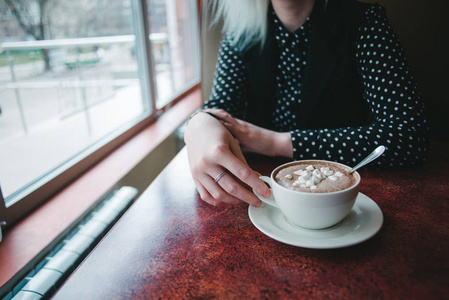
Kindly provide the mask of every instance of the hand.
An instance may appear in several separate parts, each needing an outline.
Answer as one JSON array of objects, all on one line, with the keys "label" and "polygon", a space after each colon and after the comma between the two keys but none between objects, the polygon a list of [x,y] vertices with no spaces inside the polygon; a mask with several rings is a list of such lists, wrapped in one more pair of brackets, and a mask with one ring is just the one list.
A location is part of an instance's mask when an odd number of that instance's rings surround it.
[{"label": "hand", "polygon": [[291,136],[290,132],[277,132],[266,129],[247,122],[233,117],[227,112],[221,109],[207,109],[206,111],[211,113],[222,119],[222,123],[232,134],[239,142],[243,151],[257,153],[269,156],[276,156],[293,157],[293,147],[291,141]]},{"label": "hand", "polygon": [[[201,198],[208,203],[215,206],[223,202],[235,204],[243,201],[256,206],[261,206],[261,201],[250,191],[244,187],[244,183],[265,197],[269,197],[271,193],[269,189],[264,182],[260,179],[258,174],[249,167],[241,151],[239,144],[228,130],[224,127],[222,123],[206,113],[197,113],[189,122],[186,128],[185,136],[190,168],[194,181]],[[216,182],[213,180],[224,171],[228,172]]]}]

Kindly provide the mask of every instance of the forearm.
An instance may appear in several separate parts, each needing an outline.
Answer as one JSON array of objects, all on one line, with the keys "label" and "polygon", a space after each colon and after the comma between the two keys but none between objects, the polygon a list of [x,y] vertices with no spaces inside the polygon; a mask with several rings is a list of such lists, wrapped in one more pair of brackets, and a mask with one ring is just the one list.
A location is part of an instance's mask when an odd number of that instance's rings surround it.
[{"label": "forearm", "polygon": [[273,156],[280,156],[284,157],[293,158],[293,149],[291,136],[290,132],[272,132],[271,135],[271,148],[268,154],[266,155]]},{"label": "forearm", "polygon": [[361,160],[379,145],[383,145],[388,149],[383,156],[370,166],[373,167],[402,167],[415,165],[420,163],[425,159],[428,145],[428,141],[425,127],[419,125],[419,122],[413,126],[401,126],[397,124],[386,124],[382,122],[376,122],[368,126],[332,129],[304,130],[297,130],[292,132],[293,148],[293,156],[296,160],[315,158],[341,162],[349,165],[353,165]]},{"label": "forearm", "polygon": [[290,132],[277,132],[261,128],[258,130],[253,131],[247,140],[241,141],[245,150],[246,151],[253,152],[269,156],[279,156],[291,158],[293,157],[293,149],[291,136]]}]

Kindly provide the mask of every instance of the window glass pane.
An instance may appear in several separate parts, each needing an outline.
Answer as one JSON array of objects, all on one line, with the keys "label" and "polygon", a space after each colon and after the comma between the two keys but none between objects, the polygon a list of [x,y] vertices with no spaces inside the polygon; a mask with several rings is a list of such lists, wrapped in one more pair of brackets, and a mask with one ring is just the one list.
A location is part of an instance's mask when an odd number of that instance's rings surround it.
[{"label": "window glass pane", "polygon": [[139,66],[146,65],[137,58],[142,57],[135,46],[136,36],[132,4],[136,1],[126,0],[6,0],[0,2],[0,108],[0,182],[5,200],[16,192],[42,177],[92,146],[114,137],[151,113],[149,100],[142,97],[142,88],[149,85],[141,80]]},{"label": "window glass pane", "polygon": [[148,14],[151,45],[156,74],[156,83],[157,97],[156,106],[160,108],[166,105],[170,99],[183,92],[193,84],[199,80],[199,61],[197,9],[196,0],[149,0],[148,7]]}]

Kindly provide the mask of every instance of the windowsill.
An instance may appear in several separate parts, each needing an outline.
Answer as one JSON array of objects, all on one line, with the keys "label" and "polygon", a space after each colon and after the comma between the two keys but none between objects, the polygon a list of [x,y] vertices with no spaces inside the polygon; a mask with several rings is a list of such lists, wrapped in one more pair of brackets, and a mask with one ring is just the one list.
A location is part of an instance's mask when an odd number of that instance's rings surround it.
[{"label": "windowsill", "polygon": [[[25,276],[27,271],[25,267],[37,263],[47,251],[53,247],[59,237],[66,233],[73,223],[79,221],[90,208],[102,197],[119,183],[134,169],[173,133],[184,121],[201,103],[200,89],[196,87],[167,111],[156,121],[134,136],[99,162],[92,168],[27,217],[3,233],[3,240],[0,245],[0,287],[11,284],[18,278]],[[150,177],[145,184],[150,184]]]}]

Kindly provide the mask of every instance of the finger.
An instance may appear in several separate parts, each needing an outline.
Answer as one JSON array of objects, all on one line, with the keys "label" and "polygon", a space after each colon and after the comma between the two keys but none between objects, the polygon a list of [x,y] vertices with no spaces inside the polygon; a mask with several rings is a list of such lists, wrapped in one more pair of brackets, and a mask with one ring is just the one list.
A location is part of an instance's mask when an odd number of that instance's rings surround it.
[{"label": "finger", "polygon": [[[230,204],[236,204],[241,202],[241,200],[231,195],[222,188],[218,182],[214,182],[214,181],[211,177],[210,179],[205,182],[204,181],[204,186],[213,199],[218,202],[222,202]],[[230,177],[230,175],[229,174],[225,174],[220,180],[221,181],[226,177]]]},{"label": "finger", "polygon": [[228,194],[249,204],[257,207],[261,205],[261,202],[254,194],[248,190],[233,178],[233,177],[229,175],[220,179],[219,184]]},{"label": "finger", "polygon": [[221,109],[212,109],[214,108],[210,109],[204,110],[211,113],[215,115],[226,122],[231,123],[236,123],[236,119],[230,114],[226,111]]},{"label": "finger", "polygon": [[225,120],[223,121],[221,121],[221,123],[226,129],[232,133],[235,133],[236,132],[236,128],[234,123],[233,125],[232,123]]},{"label": "finger", "polygon": [[207,108],[209,109],[204,109],[204,111],[212,113],[216,113],[224,116],[226,114],[230,115],[226,110],[217,108]]},{"label": "finger", "polygon": [[237,139],[235,143],[231,142],[229,146],[230,147],[230,151],[240,160],[246,165],[248,166],[248,164],[245,157],[244,156],[241,147],[238,142]]},{"label": "finger", "polygon": [[213,206],[217,206],[219,203],[218,201],[213,198],[210,194],[198,180],[194,179],[194,180],[196,187],[201,199],[209,204]]},{"label": "finger", "polygon": [[237,137],[239,133],[234,124],[232,124],[226,121],[221,121],[221,123],[229,132],[235,140],[236,140],[238,144],[239,142],[237,138]]},{"label": "finger", "polygon": [[264,197],[269,198],[271,194],[270,189],[266,185],[251,168],[247,165],[246,161],[238,158],[233,154],[232,154],[230,149],[223,149],[224,154],[217,157],[217,162],[230,172],[237,178],[244,183],[248,185]]}]

